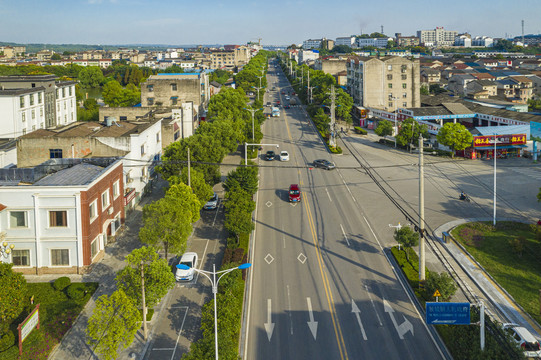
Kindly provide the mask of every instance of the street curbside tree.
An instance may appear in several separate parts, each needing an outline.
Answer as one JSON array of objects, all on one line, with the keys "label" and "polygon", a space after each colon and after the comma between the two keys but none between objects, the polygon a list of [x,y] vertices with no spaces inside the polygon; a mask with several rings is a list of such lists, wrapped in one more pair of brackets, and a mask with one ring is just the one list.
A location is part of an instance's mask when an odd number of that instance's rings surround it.
[{"label": "street curbside tree", "polygon": [[393,134],[393,125],[391,121],[387,120],[381,120],[383,121],[379,121],[378,125],[375,130],[374,130],[377,135],[385,138]]},{"label": "street curbside tree", "polygon": [[418,237],[419,235],[415,232],[408,226],[404,226],[399,229],[396,229],[394,233],[394,239],[402,246],[405,253],[407,261],[409,262],[409,249],[413,247],[418,245]]},{"label": "street curbside tree", "polygon": [[105,360],[112,360],[117,358],[120,351],[127,348],[133,341],[140,326],[140,314],[133,299],[129,297],[122,290],[118,290],[109,295],[101,295],[96,302],[96,306],[88,322],[86,333],[88,344],[94,348],[93,350]]},{"label": "street curbside tree", "polygon": [[465,126],[459,123],[445,123],[440,129],[437,135],[438,142],[452,149],[452,158],[455,154],[455,151],[459,150],[463,150],[472,145],[473,136]]}]

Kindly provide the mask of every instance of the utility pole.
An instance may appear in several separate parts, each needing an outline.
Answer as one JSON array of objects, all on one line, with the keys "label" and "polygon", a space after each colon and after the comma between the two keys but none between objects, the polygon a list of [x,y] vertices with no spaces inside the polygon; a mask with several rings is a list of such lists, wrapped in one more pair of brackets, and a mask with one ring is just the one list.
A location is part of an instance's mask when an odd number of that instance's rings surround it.
[{"label": "utility pole", "polygon": [[142,295],[142,299],[143,319],[143,331],[144,339],[147,340],[148,333],[147,326],[146,318],[147,316],[147,311],[145,297],[144,276],[144,264],[142,260],[141,263],[141,279]]},{"label": "utility pole", "polygon": [[420,286],[424,288],[425,274],[425,250],[424,227],[424,170],[423,147],[423,138],[421,134],[419,137],[419,276]]},{"label": "utility pole", "polygon": [[308,71],[308,82],[307,91],[310,105],[312,102],[312,88],[314,87],[310,87],[310,71]]},{"label": "utility pole", "polygon": [[190,154],[190,150],[188,146],[187,150],[188,160],[187,162],[188,166],[188,186],[191,187],[191,171]]},{"label": "utility pole", "polygon": [[335,136],[335,89],[333,84],[331,87],[331,103],[330,110],[331,114],[330,125],[330,131],[331,133],[329,141],[329,145],[333,147],[337,146],[336,145]]},{"label": "utility pole", "polygon": [[304,70],[302,66],[301,67],[301,89],[303,86],[303,78],[304,74],[303,70]]}]

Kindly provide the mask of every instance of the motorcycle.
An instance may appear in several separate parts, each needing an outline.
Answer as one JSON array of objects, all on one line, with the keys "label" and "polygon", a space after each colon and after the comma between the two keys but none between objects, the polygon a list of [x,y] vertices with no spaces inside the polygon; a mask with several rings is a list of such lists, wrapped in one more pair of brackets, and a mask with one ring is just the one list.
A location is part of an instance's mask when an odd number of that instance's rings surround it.
[{"label": "motorcycle", "polygon": [[463,193],[461,195],[460,193],[459,200],[463,200],[469,202],[471,202],[471,200],[469,196],[467,194]]}]

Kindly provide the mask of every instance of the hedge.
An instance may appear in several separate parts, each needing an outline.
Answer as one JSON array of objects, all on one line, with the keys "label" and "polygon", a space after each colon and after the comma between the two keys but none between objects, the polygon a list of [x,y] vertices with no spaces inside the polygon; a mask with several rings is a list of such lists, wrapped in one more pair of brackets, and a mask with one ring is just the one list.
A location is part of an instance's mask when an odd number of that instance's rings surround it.
[{"label": "hedge", "polygon": [[71,281],[69,277],[65,276],[59,278],[54,281],[53,286],[56,290],[62,291],[63,290],[71,284]]},{"label": "hedge", "polygon": [[360,127],[356,126],[355,125],[354,129],[357,134],[366,135],[367,135],[367,131],[364,129]]}]

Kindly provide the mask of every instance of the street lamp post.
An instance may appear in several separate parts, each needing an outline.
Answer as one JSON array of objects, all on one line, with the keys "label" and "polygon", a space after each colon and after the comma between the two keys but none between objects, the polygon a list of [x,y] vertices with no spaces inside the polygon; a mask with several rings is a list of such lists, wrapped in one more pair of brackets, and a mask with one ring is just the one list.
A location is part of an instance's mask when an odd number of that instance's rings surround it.
[{"label": "street lamp post", "polygon": [[260,111],[258,110],[263,110],[263,108],[258,109],[254,109],[242,108],[245,110],[249,111],[251,113],[252,117],[252,141],[255,142],[255,131],[254,120],[254,116],[255,112]]},{"label": "street lamp post", "polygon": [[[215,358],[218,359],[218,340],[217,317],[217,298],[218,284],[221,278],[226,274],[237,269],[243,270],[251,267],[252,263],[244,263],[237,267],[216,272],[215,268],[215,264],[213,264],[213,271],[208,271],[192,268],[195,271],[207,277],[211,283],[214,300],[214,316],[215,338]],[[184,264],[177,264],[176,267],[183,270],[188,270],[191,268]],[[218,275],[221,274],[217,280],[215,275]],[[212,275],[212,277],[208,275]]]},{"label": "street lamp post", "polygon": [[259,100],[259,92],[261,88],[262,90],[262,87],[258,87],[252,86],[253,88],[257,89],[257,97]]},{"label": "street lamp post", "polygon": [[6,240],[5,242],[6,234],[5,232],[1,232],[0,235],[0,241],[2,241],[1,245],[0,246],[0,256],[5,257],[3,258],[8,258],[12,250],[14,249],[15,245],[13,244],[8,244],[8,243]]}]

